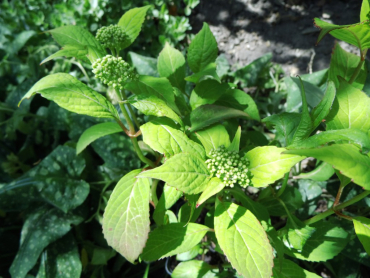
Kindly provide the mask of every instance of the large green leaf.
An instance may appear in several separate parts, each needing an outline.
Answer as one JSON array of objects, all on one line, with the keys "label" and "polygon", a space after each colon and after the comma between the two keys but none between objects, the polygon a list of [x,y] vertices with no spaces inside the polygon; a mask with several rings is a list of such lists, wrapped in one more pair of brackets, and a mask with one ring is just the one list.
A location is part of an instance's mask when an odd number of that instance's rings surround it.
[{"label": "large green leaf", "polygon": [[253,176],[251,181],[253,186],[258,187],[265,187],[279,179],[283,177],[285,173],[289,172],[291,167],[303,159],[304,157],[296,155],[291,155],[281,154],[286,150],[283,148],[279,148],[272,146],[264,146],[255,148],[248,152],[245,156],[250,162],[249,169]]},{"label": "large green leaf", "polygon": [[334,130],[325,131],[321,132],[310,137],[303,141],[298,144],[293,144],[288,147],[288,149],[315,148],[332,142],[339,143],[343,142],[355,144],[362,148],[370,149],[370,139],[368,135],[364,132],[358,129],[354,128],[350,128],[346,129]]},{"label": "large green leaf", "polygon": [[196,135],[204,147],[207,155],[208,156],[211,150],[214,150],[221,146],[225,146],[227,149],[230,145],[230,140],[229,135],[226,129],[223,125],[216,125],[209,128],[196,132]]},{"label": "large green leaf", "polygon": [[[336,42],[331,59],[328,78],[334,82],[337,89],[340,84],[338,77],[339,76],[348,81],[349,81],[356,70],[358,65],[360,62],[360,57],[354,54],[348,52],[341,48],[340,44]],[[363,63],[356,79],[351,85],[356,88],[361,90],[364,86],[365,81],[367,76],[367,72],[364,64]]]},{"label": "large green leaf", "polygon": [[356,234],[357,234],[357,236],[364,247],[368,255],[369,254],[370,256],[370,220],[369,218],[361,217],[357,217],[353,219],[353,222]]},{"label": "large green leaf", "polygon": [[81,58],[87,55],[88,54],[88,50],[87,46],[83,45],[79,45],[77,44],[75,45],[66,45],[60,50],[46,58],[40,63],[40,65],[49,61],[55,58],[62,57],[72,57]]},{"label": "large green leaf", "polygon": [[311,112],[311,118],[313,122],[312,130],[316,129],[329,113],[333,103],[335,97],[336,91],[334,83],[330,80],[327,85],[327,88],[325,94],[323,98],[320,102]]},{"label": "large green leaf", "polygon": [[78,154],[84,150],[88,145],[97,139],[110,134],[117,133],[122,131],[122,128],[115,122],[107,122],[103,123],[97,124],[89,128],[83,132],[79,139],[77,143],[76,150],[76,154]]},{"label": "large green leaf", "polygon": [[197,143],[188,138],[183,132],[179,130],[171,123],[162,119],[158,119],[147,123],[140,127],[143,135],[143,141],[147,144],[153,149],[158,152],[165,155],[166,158],[169,158],[177,154],[184,152],[190,153],[198,155],[203,158],[205,158],[205,153],[203,147]]},{"label": "large green leaf", "polygon": [[317,43],[319,43],[326,34],[330,33],[333,37],[351,44],[359,48],[365,49],[370,47],[370,24],[368,20],[359,23],[348,25],[337,25],[326,22],[318,18],[315,18],[314,21],[315,26],[321,29],[320,33],[318,37]]},{"label": "large green leaf", "polygon": [[216,208],[214,221],[216,237],[221,248],[234,268],[246,278],[271,277],[273,264],[273,251],[266,234],[263,228],[256,217],[248,210],[243,207],[232,203],[224,202],[219,202]]},{"label": "large green leaf", "polygon": [[227,149],[229,150],[227,151],[232,151],[239,152],[240,147],[241,131],[241,126],[239,126],[233,139],[230,145]]},{"label": "large green leaf", "polygon": [[303,179],[317,181],[325,181],[329,179],[334,173],[335,171],[331,165],[327,163],[323,162],[313,170],[309,172],[305,173],[300,173],[299,175],[295,176],[294,175],[294,179]]},{"label": "large green leaf", "polygon": [[170,224],[161,226],[152,231],[149,235],[149,238],[143,251],[142,259],[148,261],[152,261],[188,251],[201,241],[202,237],[211,229],[203,225],[191,223],[185,226],[185,223],[170,223]]},{"label": "large green leaf", "polygon": [[188,54],[187,58],[190,69],[195,73],[196,73],[202,70],[209,64],[215,62],[218,54],[218,49],[216,40],[211,31],[207,23],[203,23],[203,27],[199,33],[195,36],[191,43],[189,47]]},{"label": "large green leaf", "polygon": [[129,261],[133,263],[141,253],[146,243],[149,231],[150,231],[149,208],[150,184],[148,179],[137,179],[137,175],[142,171],[138,169],[132,171],[126,175],[119,181],[111,195],[104,213],[103,224],[103,233],[109,245],[111,246]]},{"label": "large green leaf", "polygon": [[71,213],[66,214],[56,208],[45,205],[39,207],[28,215],[22,229],[20,243],[20,247],[9,271],[12,277],[22,278],[26,276],[36,263],[40,254],[42,253],[43,249],[51,243],[65,235],[72,227],[72,225],[77,225],[84,220],[81,216]]},{"label": "large green leaf", "polygon": [[340,86],[337,91],[337,95],[334,101],[333,106],[327,118],[327,130],[353,128],[357,128],[367,133],[370,128],[370,99],[365,93],[349,84],[344,80],[340,77]]},{"label": "large green leaf", "polygon": [[183,93],[185,90],[185,85],[186,83],[184,79],[186,74],[186,62],[184,57],[181,52],[170,46],[170,44],[166,43],[164,48],[159,55],[158,60],[158,71],[161,77],[165,77],[169,79],[173,87],[180,89]]},{"label": "large green leaf", "polygon": [[202,105],[209,104],[213,104],[219,98],[224,94],[229,87],[227,83],[220,83],[214,80],[205,80],[197,84],[192,93],[190,99],[190,104],[193,110],[198,107]]},{"label": "large green leaf", "polygon": [[358,148],[352,145],[348,144],[342,144],[338,145],[334,145],[314,149],[289,150],[284,153],[301,155],[309,157],[313,157],[320,160],[324,161],[332,165],[336,169],[340,171],[344,175],[352,179],[354,182],[368,190],[370,189],[370,183],[369,185],[370,175],[370,157],[366,155],[361,154]]},{"label": "large green leaf", "polygon": [[129,103],[130,103],[137,109],[141,112],[146,115],[150,115],[158,117],[167,117],[171,119],[183,126],[183,123],[180,117],[168,106],[167,105],[165,101],[155,96],[133,96],[129,98]]},{"label": "large green leaf", "polygon": [[317,278],[321,277],[314,273],[308,271],[302,268],[293,262],[287,259],[283,259],[282,261],[281,261],[277,259],[274,260],[273,277],[271,278]]},{"label": "large green leaf", "polygon": [[69,233],[63,237],[55,242],[48,246],[46,250],[42,253],[41,258],[39,271],[36,278],[66,278],[64,277],[78,278],[81,276],[82,266],[79,252],[78,247],[74,238],[71,233]]},{"label": "large green leaf", "polygon": [[216,63],[209,63],[205,68],[198,72],[193,74],[193,75],[186,77],[185,80],[193,83],[197,83],[201,82],[205,80],[213,80],[219,82],[217,83],[221,83],[221,81],[218,75],[217,76],[217,71],[216,67],[217,67]]},{"label": "large green leaf", "polygon": [[293,215],[289,215],[287,223],[286,225],[287,233],[284,237],[284,241],[285,240],[287,245],[291,246],[296,249],[301,250],[307,241],[312,235],[316,230],[316,229],[307,225],[306,225]]},{"label": "large green leaf", "polygon": [[157,225],[162,225],[163,223],[164,216],[166,211],[174,205],[183,194],[182,192],[173,187],[169,186],[165,183],[163,190],[163,192],[154,211],[153,215],[153,219],[154,219]]},{"label": "large green leaf", "polygon": [[148,97],[155,96],[165,101],[169,107],[177,113],[180,114],[180,112],[177,107],[175,103],[175,98],[173,89],[170,82],[167,78],[158,78],[150,76],[140,76],[139,81],[133,81],[127,84],[126,84],[125,88],[130,91],[139,96]]},{"label": "large green leaf", "polygon": [[192,278],[197,277],[210,278],[214,278],[219,277],[218,270],[217,270],[213,268],[208,264],[203,261],[196,260],[192,260],[190,261],[182,262],[176,266],[176,267],[173,271],[171,277],[174,278]]},{"label": "large green leaf", "polygon": [[110,102],[103,96],[90,88],[71,75],[64,73],[57,73],[45,77],[38,81],[26,94],[22,99],[29,98],[38,92],[44,97],[55,102],[60,106],[65,109],[79,114],[83,114],[96,117],[109,118],[118,118],[118,112]]},{"label": "large green leaf", "polygon": [[159,179],[165,181],[169,185],[174,187],[183,192],[187,194],[196,194],[202,192],[206,188],[209,178],[210,174],[208,170],[207,166],[203,160],[198,156],[194,154],[184,153],[180,153],[170,158],[161,166],[157,168],[147,171],[142,172],[138,177],[141,178],[152,178]]},{"label": "large green leaf", "polygon": [[292,256],[299,259],[304,260],[317,262],[322,261],[326,261],[331,259],[337,255],[344,249],[348,242],[350,238],[348,233],[342,228],[336,225],[329,222],[320,221],[311,225],[310,226],[316,229],[316,230],[306,242],[301,250],[297,250],[293,249],[286,251],[288,255]]},{"label": "large green leaf", "polygon": [[125,48],[132,44],[139,34],[143,23],[144,22],[147,10],[152,6],[149,5],[138,8],[135,8],[131,9],[124,14],[120,19],[118,23],[118,26],[122,27],[123,30],[128,37],[128,39],[122,46],[122,48]]},{"label": "large green leaf", "polygon": [[245,118],[247,119],[251,117],[246,113],[242,111],[236,109],[215,105],[208,105],[208,104],[199,107],[192,111],[190,116],[191,126],[192,124],[190,131],[195,131],[206,127],[217,122],[232,118]]},{"label": "large green leaf", "polygon": [[229,107],[244,111],[246,113],[253,119],[259,121],[260,121],[260,117],[258,108],[255,102],[252,97],[245,92],[241,90],[237,89],[228,89],[227,92],[220,97],[215,104]]},{"label": "large green leaf", "polygon": [[271,128],[275,127],[276,131],[276,139],[280,141],[284,147],[290,145],[296,130],[300,122],[301,117],[299,113],[291,113],[283,112],[283,113],[272,115],[268,117],[263,119],[262,122],[266,123],[269,128],[271,129]]}]

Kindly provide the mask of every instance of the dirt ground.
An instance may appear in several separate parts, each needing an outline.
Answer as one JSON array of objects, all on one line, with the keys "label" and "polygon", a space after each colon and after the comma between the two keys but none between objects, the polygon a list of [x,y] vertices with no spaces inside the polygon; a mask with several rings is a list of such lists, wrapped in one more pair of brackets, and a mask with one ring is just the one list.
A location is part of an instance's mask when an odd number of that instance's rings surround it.
[{"label": "dirt ground", "polygon": [[[268,52],[272,52],[274,62],[281,64],[286,74],[294,75],[308,73],[311,63],[313,72],[329,67],[331,53],[335,42],[331,36],[327,36],[315,47],[319,30],[313,26],[313,19],[316,17],[335,24],[349,24],[359,22],[359,16],[362,0],[238,0],[201,0],[194,12],[191,21],[194,33],[200,30],[203,22],[207,22],[215,36],[219,46],[220,52],[225,54],[231,64],[242,67]],[[348,51],[358,54],[358,49],[345,43],[339,44]]]}]

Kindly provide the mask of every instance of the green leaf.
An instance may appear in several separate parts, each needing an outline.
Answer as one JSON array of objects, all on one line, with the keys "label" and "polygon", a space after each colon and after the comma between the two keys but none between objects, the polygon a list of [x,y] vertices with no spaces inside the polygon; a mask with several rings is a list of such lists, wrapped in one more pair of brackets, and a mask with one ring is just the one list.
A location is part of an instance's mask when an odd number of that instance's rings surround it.
[{"label": "green leaf", "polygon": [[157,70],[157,59],[150,57],[144,56],[130,51],[127,56],[132,65],[140,75],[147,75],[155,77],[159,77],[159,74]]},{"label": "green leaf", "polygon": [[209,155],[210,151],[216,149],[221,146],[225,146],[227,149],[230,145],[230,142],[229,135],[226,129],[223,125],[215,125],[211,127],[197,132],[196,133],[197,137],[204,147],[207,156]]},{"label": "green leaf", "polygon": [[51,243],[65,235],[72,227],[72,225],[77,225],[83,221],[83,217],[70,213],[66,214],[58,209],[47,206],[40,206],[29,214],[22,228],[20,243],[20,247],[16,256],[11,266],[9,271],[12,277],[20,277],[18,278],[26,277],[27,273],[31,270],[36,263],[39,256],[42,253],[43,249]]},{"label": "green leaf", "polygon": [[150,184],[148,179],[137,179],[137,175],[142,171],[138,169],[132,171],[126,175],[118,182],[111,195],[104,213],[103,224],[103,232],[108,244],[123,256],[130,262],[133,263],[141,253],[146,243],[149,231],[150,231],[149,207]]},{"label": "green leaf", "polygon": [[290,145],[296,130],[300,122],[300,117],[301,117],[299,113],[291,113],[283,112],[283,113],[272,115],[268,117],[263,119],[262,122],[266,123],[267,127],[271,130],[274,126],[276,130],[276,140],[278,140],[283,144],[281,145],[286,146]]},{"label": "green leaf", "polygon": [[92,265],[107,265],[108,260],[115,256],[116,254],[116,250],[115,252],[112,248],[108,248],[94,247],[92,257],[90,263]]},{"label": "green leaf", "polygon": [[288,219],[286,226],[288,230],[287,234],[284,236],[285,244],[292,247],[293,248],[300,250],[302,249],[307,241],[312,235],[316,230],[316,229],[307,225],[306,225],[297,218],[295,216],[291,215]]},{"label": "green leaf", "polygon": [[177,190],[176,188],[169,186],[165,183],[163,190],[163,192],[154,211],[153,216],[153,218],[158,226],[163,225],[163,221],[166,211],[170,208],[180,199],[183,194],[182,192]]},{"label": "green leaf", "polygon": [[188,63],[191,70],[195,73],[201,71],[209,64],[215,62],[218,54],[218,49],[216,40],[211,31],[207,23],[203,23],[203,27],[200,32],[196,35],[190,44],[188,51]]},{"label": "green leaf", "polygon": [[153,261],[170,256],[188,251],[201,241],[203,237],[210,229],[203,225],[192,223],[190,223],[184,227],[184,223],[170,223],[170,224],[158,227],[149,234],[149,238],[141,256],[143,260],[148,261]]},{"label": "green leaf", "polygon": [[176,259],[176,260],[181,262],[182,261],[188,261],[193,259],[197,256],[199,255],[199,254],[202,250],[201,246],[198,244],[188,251],[183,253],[177,254]]},{"label": "green leaf", "polygon": [[316,181],[325,181],[329,179],[334,173],[334,169],[330,164],[323,162],[313,170],[309,172],[305,173],[300,173],[299,175],[295,176],[294,175],[294,179],[308,179]]},{"label": "green leaf", "polygon": [[178,212],[178,217],[179,221],[177,222],[181,222],[186,223],[186,225],[190,222],[196,222],[200,215],[203,209],[204,205],[204,204],[198,207],[197,205],[197,201],[199,198],[199,194],[190,195],[186,194],[185,193],[185,198],[187,202],[181,206]]},{"label": "green leaf", "polygon": [[147,171],[145,171],[138,175],[138,178],[151,178],[158,179],[162,180],[166,182],[170,185],[187,194],[196,194],[202,192],[207,186],[210,174],[208,170],[207,166],[203,160],[198,156],[194,154],[184,153],[180,153],[170,158],[161,166],[157,168]]},{"label": "green leaf", "polygon": [[356,234],[357,234],[357,236],[364,247],[368,255],[369,254],[370,256],[370,219],[363,217],[357,217],[353,219],[353,222]]},{"label": "green leaf", "polygon": [[183,123],[180,117],[168,106],[167,105],[165,101],[155,96],[133,96],[129,98],[129,103],[131,104],[137,109],[141,112],[146,115],[150,115],[158,117],[167,117],[171,119],[183,126]]},{"label": "green leaf", "polygon": [[103,123],[97,124],[89,128],[83,132],[79,139],[77,143],[76,149],[76,153],[77,155],[83,151],[88,145],[97,139],[110,134],[117,133],[122,131],[122,128],[115,122],[107,122]]},{"label": "green leaf", "polygon": [[[18,52],[27,42],[32,36],[36,34],[37,33],[33,30],[25,30],[16,35],[15,39],[10,43],[8,44],[2,45],[2,48],[6,49],[6,51],[9,55],[13,55],[18,53]],[[4,30],[6,27],[3,29]]]},{"label": "green leaf", "polygon": [[221,77],[221,78],[226,75],[229,71],[230,69],[230,65],[227,59],[225,54],[221,54],[217,57],[216,62],[217,68],[216,73],[217,71],[217,76]]},{"label": "green leaf", "polygon": [[244,277],[249,278],[266,277],[271,277],[273,264],[273,255],[272,248],[265,232],[261,225],[254,215],[248,210],[242,207],[232,203],[223,202],[219,202],[216,207],[214,223],[216,236],[221,248],[234,268]]},{"label": "green leaf", "polygon": [[291,155],[281,154],[286,150],[283,148],[279,148],[272,146],[264,146],[255,148],[248,152],[245,156],[250,162],[249,169],[253,176],[251,181],[254,187],[265,187],[279,179],[283,177],[285,173],[289,172],[291,168],[305,157],[295,155]]},{"label": "green leaf", "polygon": [[158,60],[158,71],[161,77],[165,77],[169,79],[173,87],[180,89],[183,93],[185,90],[185,85],[186,83],[184,79],[186,74],[186,62],[184,57],[181,52],[170,46],[169,42],[166,42],[165,46],[159,55]]},{"label": "green leaf", "polygon": [[293,148],[297,149],[306,148],[313,148],[321,146],[330,143],[342,143],[342,142],[355,144],[362,148],[370,149],[370,139],[368,135],[362,131],[358,129],[354,128],[350,128],[346,129],[334,130],[325,131],[321,132],[310,137],[303,141],[298,144],[289,145],[288,149]]},{"label": "green leaf", "polygon": [[80,278],[82,270],[82,266],[77,244],[74,238],[71,233],[69,233],[63,237],[55,242],[48,246],[46,250],[42,253],[41,258],[39,271],[36,278],[46,277],[44,278],[65,278],[63,277]]},{"label": "green leaf", "polygon": [[88,51],[87,46],[83,45],[73,44],[75,45],[66,45],[60,50],[46,58],[40,63],[40,65],[45,63],[53,59],[60,57],[64,57],[68,58],[71,57],[82,58],[88,54]]},{"label": "green leaf", "polygon": [[321,29],[318,39],[316,44],[318,44],[326,34],[330,33],[334,37],[338,39],[346,42],[355,46],[359,48],[365,49],[370,47],[370,30],[369,21],[366,21],[359,23],[348,25],[337,25],[326,22],[318,18],[315,18],[314,21],[315,26]]},{"label": "green leaf", "polygon": [[290,154],[294,154],[301,155],[309,157],[313,157],[333,165],[334,168],[339,170],[344,175],[350,178],[359,185],[364,187],[364,189],[368,190],[370,189],[370,185],[368,181],[370,180],[370,157],[359,152],[359,149],[352,145],[348,144],[342,144],[338,145],[328,146],[316,149],[291,150],[284,152]]},{"label": "green leaf", "polygon": [[202,105],[207,104],[212,104],[225,93],[229,86],[227,83],[220,83],[214,80],[206,80],[197,84],[193,91],[192,92],[190,99],[190,104],[193,110]]},{"label": "green leaf", "polygon": [[222,190],[225,186],[225,184],[218,178],[217,177],[213,177],[208,183],[207,186],[202,193],[197,202],[196,206],[198,207],[202,204],[208,199]]},{"label": "green leaf", "polygon": [[217,269],[213,269],[210,265],[202,261],[196,260],[191,260],[193,261],[182,262],[176,266],[176,267],[173,271],[171,277],[174,278],[191,278],[195,277],[214,278],[219,277],[218,271]]},{"label": "green leaf", "polygon": [[68,26],[64,26],[54,29],[48,31],[53,37],[58,44],[63,47],[67,45],[72,46],[80,47],[85,46],[93,52],[94,52],[94,56],[98,57],[102,57],[106,55],[106,51],[90,32],[85,29],[75,25],[70,25]]},{"label": "green leaf", "polygon": [[344,249],[348,242],[350,238],[348,233],[342,228],[336,225],[329,222],[322,221],[309,225],[312,227],[316,229],[316,230],[306,242],[302,249],[303,250],[286,250],[287,254],[296,258],[309,261],[318,262],[326,261],[331,259],[340,253]]},{"label": "green leaf", "polygon": [[[302,104],[300,91],[301,85],[299,79],[294,77],[287,77],[284,79],[287,87],[287,93],[288,91],[287,99],[287,103],[286,112],[298,112]],[[316,85],[306,80],[309,80],[309,78],[305,76],[301,76],[304,86],[308,105],[312,108],[317,106],[320,102],[324,95],[322,90]]]},{"label": "green leaf", "polygon": [[143,135],[143,141],[147,144],[153,149],[158,152],[165,155],[166,158],[170,158],[175,155],[183,152],[190,153],[198,155],[203,158],[205,158],[205,152],[202,146],[188,138],[184,133],[176,128],[171,122],[162,119],[158,119],[147,123],[141,126],[141,130]]},{"label": "green leaf", "polygon": [[[349,81],[356,70],[357,67],[360,62],[360,57],[354,54],[348,52],[341,48],[340,44],[336,42],[331,59],[328,76],[330,80],[334,81],[336,88],[339,88],[340,84],[338,77],[339,76],[347,81]],[[351,85],[356,88],[361,90],[364,86],[365,81],[367,77],[367,72],[364,63],[362,66],[355,81]]]},{"label": "green leaf", "polygon": [[313,122],[312,131],[318,127],[319,125],[325,118],[329,113],[333,103],[335,97],[336,91],[334,83],[330,80],[327,85],[327,88],[323,98],[320,102],[311,112],[311,118]]},{"label": "green leaf", "polygon": [[321,277],[314,273],[307,271],[291,261],[287,259],[283,259],[281,264],[280,260],[275,259],[274,261],[273,276],[272,278],[317,278]]},{"label": "green leaf", "polygon": [[233,77],[234,75],[235,81],[233,82],[237,83],[240,82],[241,87],[243,88],[248,87],[252,87],[257,85],[259,77],[264,68],[271,62],[272,57],[272,53],[268,53],[263,56],[255,60],[246,66],[240,69],[239,69],[232,74]]},{"label": "green leaf", "polygon": [[362,22],[366,20],[370,20],[370,4],[369,0],[363,0],[361,8],[360,17],[360,21]]},{"label": "green leaf", "polygon": [[236,133],[234,138],[229,147],[228,146],[228,151],[234,151],[239,152],[240,145],[241,131],[241,127],[239,126]]},{"label": "green leaf", "polygon": [[191,126],[192,124],[190,131],[193,132],[197,130],[202,129],[208,126],[217,122],[232,118],[245,118],[247,119],[251,117],[246,113],[242,111],[231,108],[215,105],[208,105],[208,104],[199,107],[192,111],[190,116]]},{"label": "green leaf", "polygon": [[126,48],[127,47],[133,43],[139,34],[143,23],[144,22],[147,11],[147,10],[152,6],[149,5],[138,8],[135,8],[131,9],[124,14],[120,19],[118,23],[118,26],[122,27],[124,32],[128,37],[129,38],[126,43],[122,45],[122,49]]},{"label": "green leaf", "polygon": [[58,73],[56,74],[48,75],[37,82],[24,96],[21,101],[34,95],[34,94],[39,93],[47,99],[55,102],[64,109],[80,114],[84,114],[90,116],[106,118],[119,118],[118,113],[112,104],[103,96],[76,79],[75,77],[65,73]]},{"label": "green leaf", "polygon": [[255,102],[252,97],[243,91],[238,89],[228,89],[226,93],[221,96],[215,104],[225,106],[244,111],[246,113],[253,119],[257,121],[260,121],[260,117],[258,108]]},{"label": "green leaf", "polygon": [[221,83],[221,81],[218,75],[217,76],[217,71],[216,67],[217,67],[216,63],[209,63],[205,68],[198,72],[192,75],[185,78],[185,80],[194,83],[198,83],[207,80],[213,80],[219,82],[217,83]]},{"label": "green leaf", "polygon": [[270,194],[270,189],[265,189],[270,195],[260,200],[260,204],[264,206],[268,211],[270,215],[277,216],[282,216],[287,215],[286,209],[291,212],[296,210],[303,206],[302,196],[297,188],[291,187],[287,187],[279,198],[285,204],[285,208],[280,201]]},{"label": "green leaf", "polygon": [[294,133],[292,141],[292,144],[301,142],[303,140],[307,138],[310,134],[313,126],[310,114],[308,108],[307,100],[306,99],[306,95],[303,82],[300,78],[299,80],[301,84],[302,107],[302,109],[300,121]]},{"label": "green leaf", "polygon": [[158,78],[150,76],[140,76],[139,81],[133,81],[125,85],[125,89],[132,91],[135,95],[146,97],[155,96],[165,101],[166,101],[167,105],[178,114],[181,114],[177,107],[175,103],[175,98],[172,86],[171,85],[167,78]]},{"label": "green leaf", "polygon": [[366,94],[347,83],[346,81],[340,78],[340,86],[339,88],[331,110],[327,118],[327,130],[343,129],[350,128],[357,128],[367,133],[370,128],[370,98]]}]

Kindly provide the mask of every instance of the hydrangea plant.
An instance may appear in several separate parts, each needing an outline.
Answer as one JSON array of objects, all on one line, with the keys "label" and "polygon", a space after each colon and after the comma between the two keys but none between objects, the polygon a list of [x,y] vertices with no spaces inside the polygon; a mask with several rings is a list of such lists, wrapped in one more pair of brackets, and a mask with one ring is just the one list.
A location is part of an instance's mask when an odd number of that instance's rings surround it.
[{"label": "hydrangea plant", "polygon": [[[178,264],[171,277],[198,277],[202,274],[252,277],[319,277],[299,266],[299,261],[324,262],[333,258],[346,248],[351,232],[355,231],[368,254],[370,239],[368,218],[346,214],[341,210],[370,195],[369,119],[370,99],[363,91],[367,73],[364,69],[365,54],[369,45],[369,2],[365,0],[361,12],[361,23],[343,26],[334,25],[316,19],[315,23],[321,30],[319,40],[328,33],[360,48],[361,56],[355,57],[336,46],[329,71],[322,88],[312,92],[313,85],[304,80],[292,79],[300,88],[300,112],[292,111],[270,116],[262,120],[271,131],[275,139],[270,145],[257,146],[251,143],[252,125],[261,121],[258,108],[253,98],[232,83],[223,82],[217,67],[218,48],[215,38],[206,22],[190,44],[186,56],[166,43],[156,62],[159,77],[139,75],[119,55],[139,34],[148,6],[129,10],[116,25],[98,30],[97,39],[84,29],[76,26],[66,26],[50,32],[64,49],[50,57],[67,56],[90,59],[96,77],[117,94],[119,107],[115,106],[100,93],[68,74],[60,73],[47,76],[36,83],[23,98],[29,98],[38,93],[69,111],[109,120],[87,129],[79,139],[76,149],[77,156],[96,138],[120,132],[129,137],[142,167],[131,171],[118,181],[107,203],[101,224],[106,241],[129,262],[145,261],[149,262],[175,255],[186,254],[188,261]],[[340,181],[337,196],[331,208],[310,218],[299,215],[306,187],[298,189],[287,183],[292,182],[291,173],[301,178],[294,170],[305,157],[313,157],[330,166],[331,174],[323,179],[329,179],[334,169]],[[224,263],[219,268],[194,259],[194,247],[208,253],[212,245]],[[363,188],[360,193],[340,204],[343,189],[351,182]],[[335,221],[331,214],[353,221],[354,228],[344,228]],[[309,177],[326,174],[321,163]],[[177,212],[173,207],[181,198],[186,202]],[[142,114],[146,122],[142,125],[134,108]],[[283,219],[282,225],[274,225],[274,219]],[[11,273],[18,276],[15,266]],[[315,200],[308,193],[307,200]],[[192,73],[187,77],[187,66]],[[155,209],[150,215],[150,206]],[[203,210],[207,215],[201,216]]]}]

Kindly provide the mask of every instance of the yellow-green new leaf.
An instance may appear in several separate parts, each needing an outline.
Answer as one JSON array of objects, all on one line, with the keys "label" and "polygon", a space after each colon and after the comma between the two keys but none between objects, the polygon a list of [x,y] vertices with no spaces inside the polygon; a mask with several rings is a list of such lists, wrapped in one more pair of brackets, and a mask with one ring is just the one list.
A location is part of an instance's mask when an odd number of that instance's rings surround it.
[{"label": "yellow-green new leaf", "polygon": [[248,210],[243,207],[232,203],[224,202],[219,202],[216,207],[214,223],[216,236],[219,244],[221,248],[233,267],[245,278],[268,278],[272,276],[273,260],[273,249],[262,226],[256,217]]},{"label": "yellow-green new leaf", "polygon": [[214,150],[223,145],[227,148],[230,146],[230,142],[229,135],[226,129],[223,125],[216,125],[209,128],[196,132],[196,136],[201,142],[205,149],[207,156],[212,151],[210,150]]},{"label": "yellow-green new leaf", "polygon": [[32,96],[37,93],[39,93],[47,99],[55,102],[64,109],[80,114],[97,117],[106,118],[119,118],[118,113],[114,106],[103,96],[90,88],[71,75],[64,73],[57,73],[45,77],[38,81],[26,94],[21,101]]},{"label": "yellow-green new leaf", "polygon": [[157,168],[147,171],[142,172],[137,178],[150,178],[159,179],[165,181],[169,185],[174,187],[183,192],[187,194],[195,194],[199,193],[203,191],[207,185],[209,178],[210,174],[204,161],[198,156],[193,154],[185,153],[181,153],[174,156],[169,159],[161,166]]},{"label": "yellow-green new leaf", "polygon": [[132,171],[126,175],[118,182],[111,195],[104,213],[103,224],[103,233],[109,245],[111,246],[129,261],[133,264],[142,251],[146,243],[150,229],[149,209],[150,184],[148,179],[137,179],[136,176],[142,171],[139,169]]},{"label": "yellow-green new leaf", "polygon": [[253,176],[251,181],[254,187],[265,187],[279,179],[283,177],[285,173],[289,172],[291,168],[297,163],[305,158],[298,155],[292,155],[282,154],[286,149],[273,146],[264,146],[255,148],[248,152],[245,156],[250,162],[249,169]]},{"label": "yellow-green new leaf", "polygon": [[370,255],[370,219],[363,217],[356,217],[353,221],[356,234],[363,246],[367,253],[368,254]]},{"label": "yellow-green new leaf", "polygon": [[222,190],[225,186],[225,185],[219,178],[215,177],[211,179],[208,184],[199,198],[197,202],[196,207],[198,207],[202,204],[208,199]]}]

